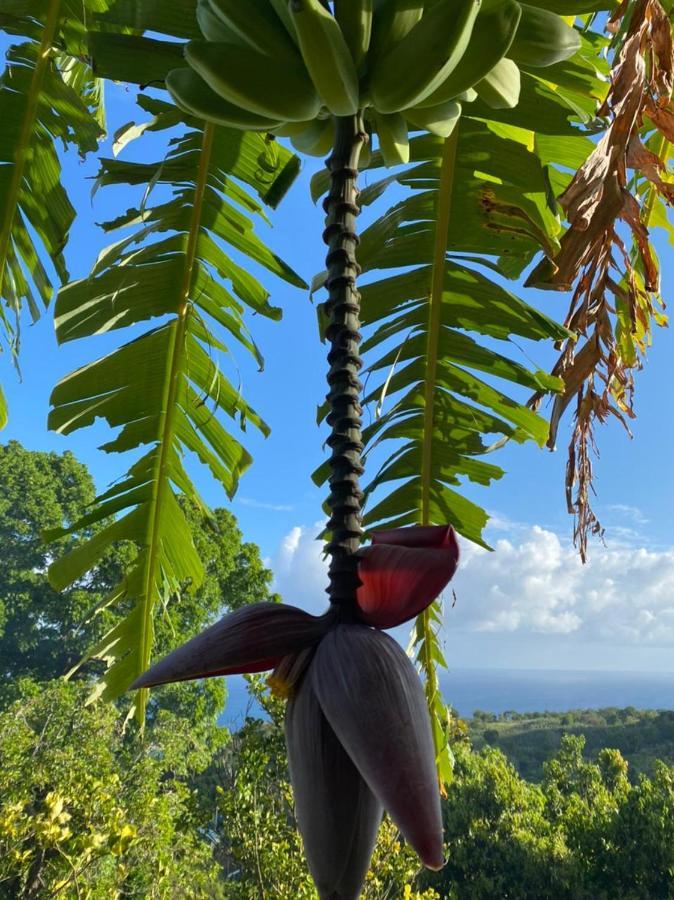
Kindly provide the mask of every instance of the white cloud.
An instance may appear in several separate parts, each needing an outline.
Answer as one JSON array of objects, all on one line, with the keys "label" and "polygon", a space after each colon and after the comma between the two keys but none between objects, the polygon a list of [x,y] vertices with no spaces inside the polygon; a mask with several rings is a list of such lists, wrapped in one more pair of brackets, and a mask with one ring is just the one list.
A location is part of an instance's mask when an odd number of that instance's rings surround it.
[{"label": "white cloud", "polygon": [[456,607],[445,614],[448,627],[471,631],[508,632],[572,635],[583,641],[665,644],[674,643],[674,549],[656,551],[634,546],[608,547],[594,546],[589,564],[582,566],[574,548],[549,530],[534,525],[512,540],[497,540],[493,554],[465,543],[462,563],[452,585],[459,599]]},{"label": "white cloud", "polygon": [[[514,525],[509,537],[497,540],[492,554],[463,541],[461,565],[451,586],[457,595],[457,604],[451,608],[451,594],[448,590],[444,624],[449,634],[464,633],[502,635],[504,639],[538,635],[562,641],[566,647],[577,644],[673,646],[674,642],[674,549],[654,550],[632,545],[593,547],[590,563],[583,567],[572,545],[545,527]],[[326,607],[327,568],[318,539],[323,523],[295,527],[286,535],[272,561],[276,588],[287,601],[317,613]]]},{"label": "white cloud", "polygon": [[295,508],[291,505],[279,504],[275,504],[246,497],[237,497],[237,502],[244,506],[259,509],[277,512],[291,512]]},{"label": "white cloud", "polygon": [[324,611],[327,605],[325,590],[327,586],[327,564],[322,555],[323,543],[317,539],[325,524],[321,522],[310,526],[295,526],[285,535],[277,552],[271,562],[274,579],[273,589],[279,593],[285,602],[296,605],[315,613]]},{"label": "white cloud", "polygon": [[606,509],[612,513],[621,518],[630,520],[637,525],[645,525],[650,521],[639,508],[625,504],[609,504]]}]

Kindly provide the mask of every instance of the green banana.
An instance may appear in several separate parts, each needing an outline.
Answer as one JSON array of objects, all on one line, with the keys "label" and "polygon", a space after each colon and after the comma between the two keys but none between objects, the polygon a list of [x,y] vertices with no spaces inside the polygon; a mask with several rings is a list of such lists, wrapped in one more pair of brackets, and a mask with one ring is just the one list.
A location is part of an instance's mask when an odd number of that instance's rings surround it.
[{"label": "green banana", "polygon": [[252,113],[225,100],[208,86],[206,82],[191,68],[185,67],[171,70],[166,76],[165,83],[171,96],[178,107],[197,118],[234,128],[253,131],[269,131],[279,125],[278,121]]},{"label": "green banana", "polygon": [[334,115],[346,116],[355,114],[359,107],[359,84],[355,65],[341,29],[334,16],[317,0],[291,0],[290,8],[304,62],[316,90],[323,102]]},{"label": "green banana", "polygon": [[469,48],[456,67],[436,90],[422,102],[424,106],[435,106],[458,96],[484,77],[508,51],[514,39],[521,16],[521,6],[514,0],[489,0],[483,4],[473,27]]},{"label": "green banana", "polygon": [[400,113],[386,114],[374,112],[374,121],[379,141],[379,148],[381,152],[386,166],[390,167],[409,162],[410,156],[408,128],[405,118]]},{"label": "green banana", "polygon": [[472,88],[470,88],[458,95],[455,99],[458,102],[467,103],[471,103],[475,101],[478,97],[477,92]]},{"label": "green banana", "polygon": [[452,133],[460,117],[462,110],[460,103],[451,100],[433,107],[421,107],[405,110],[404,115],[409,122],[421,129],[426,130],[435,135],[446,138]]},{"label": "green banana", "polygon": [[289,7],[289,0],[268,0],[268,1],[274,9],[278,17],[286,29],[294,44],[297,45],[297,37]]},{"label": "green banana", "polygon": [[296,58],[297,50],[286,29],[267,0],[209,0],[213,13],[242,40],[259,52],[273,57]]},{"label": "green banana", "polygon": [[513,108],[517,105],[519,99],[521,80],[519,67],[509,58],[504,58],[491,69],[487,76],[475,85],[478,96],[489,106],[494,109]]},{"label": "green banana", "polygon": [[437,0],[425,13],[404,39],[380,60],[376,61],[370,78],[369,89],[375,107],[382,112],[390,113],[416,106],[432,94],[449,76],[456,67],[468,48],[474,23],[480,7],[480,0]]},{"label": "green banana", "polygon": [[548,10],[563,16],[578,15],[578,14],[601,11],[605,10],[613,4],[607,4],[606,0],[530,0],[529,5]]},{"label": "green banana", "polygon": [[358,69],[364,60],[370,46],[373,18],[373,0],[334,0],[335,17],[343,33],[356,67]]},{"label": "green banana", "polygon": [[546,67],[565,60],[574,54],[581,47],[581,39],[577,30],[570,26],[557,14],[522,3],[522,16],[513,41],[508,53],[509,57],[519,64],[535,67]]},{"label": "green banana", "polygon": [[335,128],[334,117],[329,119],[316,119],[302,132],[290,138],[292,146],[300,152],[319,157],[324,157],[331,151],[334,141]]},{"label": "green banana", "polygon": [[242,45],[247,45],[247,42],[242,42],[240,38],[219,19],[212,10],[210,5],[209,0],[198,0],[196,11],[197,22],[204,37],[209,41],[227,42]]},{"label": "green banana", "polygon": [[424,0],[374,0],[374,14],[372,26],[371,49],[371,56],[373,60],[377,60],[386,54],[406,36],[422,17],[424,10]]},{"label": "green banana", "polygon": [[188,63],[207,83],[218,94],[229,102],[247,109],[254,113],[280,121],[301,121],[314,119],[322,106],[301,62],[264,56],[249,48],[239,47],[212,42],[192,41],[185,46],[185,56]]},{"label": "green banana", "polygon": [[270,129],[271,133],[280,137],[294,137],[301,134],[303,132],[316,120],[297,122],[287,122]]}]

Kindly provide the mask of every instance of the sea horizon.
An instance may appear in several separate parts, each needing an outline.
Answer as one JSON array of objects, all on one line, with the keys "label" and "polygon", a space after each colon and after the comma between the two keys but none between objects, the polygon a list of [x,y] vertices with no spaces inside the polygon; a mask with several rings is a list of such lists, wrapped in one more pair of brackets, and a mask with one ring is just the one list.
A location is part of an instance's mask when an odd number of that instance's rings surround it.
[{"label": "sea horizon", "polygon": [[[440,673],[440,685],[445,699],[463,718],[471,718],[477,710],[499,714],[511,710],[519,713],[562,712],[574,709],[593,709],[634,707],[638,709],[674,709],[674,670],[662,672],[610,669],[599,670],[563,669],[457,667]],[[240,727],[247,715],[261,716],[262,712],[258,704],[248,696],[245,679],[241,676],[228,678],[228,702],[219,722],[230,728]]]}]

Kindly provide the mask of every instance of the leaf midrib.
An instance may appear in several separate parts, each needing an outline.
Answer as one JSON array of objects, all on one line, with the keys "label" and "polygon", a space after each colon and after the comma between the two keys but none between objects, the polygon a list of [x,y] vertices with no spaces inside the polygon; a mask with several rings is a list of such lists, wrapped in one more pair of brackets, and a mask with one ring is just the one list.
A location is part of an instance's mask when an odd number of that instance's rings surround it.
[{"label": "leaf midrib", "polygon": [[[185,258],[185,268],[180,294],[181,300],[176,321],[173,326],[171,350],[158,438],[159,450],[153,476],[152,512],[150,516],[147,541],[148,553],[144,583],[145,602],[141,627],[141,671],[149,666],[152,642],[150,635],[150,628],[153,605],[151,599],[155,584],[159,555],[159,538],[162,510],[169,487],[168,460],[175,434],[175,421],[176,401],[183,364],[185,337],[191,306],[190,301],[205,194],[207,186],[216,125],[205,123],[204,128]],[[138,701],[137,718],[141,726],[144,722],[148,691],[142,688]]]},{"label": "leaf midrib", "polygon": [[[430,525],[430,494],[432,478],[434,414],[434,400],[437,384],[438,355],[441,332],[445,262],[452,207],[455,166],[458,142],[459,122],[444,143],[438,193],[437,220],[433,255],[426,361],[426,379],[425,383],[421,481],[421,503],[420,516],[422,525]],[[432,658],[432,644],[431,607],[429,606],[419,615],[422,635],[422,652],[420,660],[425,676],[425,689],[430,717],[434,715],[433,707],[439,688],[437,673]],[[436,758],[440,756],[442,749],[438,744],[435,726],[433,732]]]}]

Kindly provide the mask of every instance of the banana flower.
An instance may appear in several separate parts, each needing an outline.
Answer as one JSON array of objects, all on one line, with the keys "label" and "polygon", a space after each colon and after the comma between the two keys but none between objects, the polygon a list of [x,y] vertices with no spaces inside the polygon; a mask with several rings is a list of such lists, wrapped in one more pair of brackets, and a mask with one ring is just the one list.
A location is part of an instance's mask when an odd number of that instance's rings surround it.
[{"label": "banana flower", "polygon": [[234,611],[154,665],[131,686],[135,689],[202,677],[274,670],[269,683],[287,698],[285,729],[290,775],[295,798],[296,816],[309,867],[322,900],[357,900],[365,878],[384,809],[427,867],[438,870],[443,864],[442,824],[433,739],[423,689],[415,668],[399,644],[379,629],[393,627],[415,616],[436,598],[455,572],[459,550],[453,528],[442,526],[397,529],[375,533],[372,545],[359,552],[359,587],[355,622],[341,622],[339,609],[332,608],[322,616],[313,616],[291,605],[262,602]]}]

